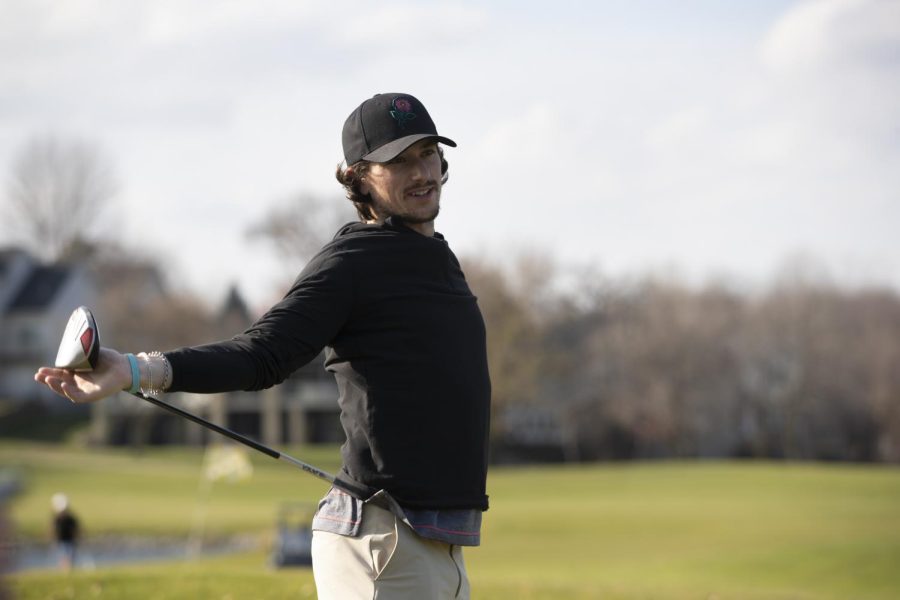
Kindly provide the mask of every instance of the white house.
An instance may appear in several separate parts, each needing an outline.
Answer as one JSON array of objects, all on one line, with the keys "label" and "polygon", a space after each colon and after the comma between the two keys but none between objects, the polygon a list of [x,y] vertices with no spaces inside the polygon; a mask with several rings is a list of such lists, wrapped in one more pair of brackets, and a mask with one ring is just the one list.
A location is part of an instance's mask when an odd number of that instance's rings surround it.
[{"label": "white house", "polygon": [[[128,336],[134,333],[115,328],[104,335],[103,320],[97,312],[137,314],[168,298],[161,277],[153,265],[106,262],[101,266],[85,267],[62,264],[43,264],[21,249],[0,249],[0,407],[10,411],[31,402],[51,411],[71,410],[73,406],[32,380],[37,367],[54,363],[59,341],[71,312],[80,305],[95,307],[102,339],[116,347],[134,347],[137,341]],[[213,395],[171,394],[164,399],[229,428],[271,444],[342,441],[336,385],[332,376],[324,371],[321,357],[299,370],[280,386],[260,393],[237,392]],[[91,441],[101,444],[203,444],[215,435],[186,420],[174,416],[124,393],[91,405]],[[228,336],[248,326],[252,320],[236,289],[231,291],[215,321]]]},{"label": "white house", "polygon": [[54,361],[61,336],[72,310],[80,305],[90,305],[96,300],[95,287],[87,270],[77,266],[58,264],[41,264],[25,251],[13,248],[0,251],[0,400],[14,405],[34,401],[59,406],[58,397],[33,381],[33,374],[39,366],[50,364]]}]

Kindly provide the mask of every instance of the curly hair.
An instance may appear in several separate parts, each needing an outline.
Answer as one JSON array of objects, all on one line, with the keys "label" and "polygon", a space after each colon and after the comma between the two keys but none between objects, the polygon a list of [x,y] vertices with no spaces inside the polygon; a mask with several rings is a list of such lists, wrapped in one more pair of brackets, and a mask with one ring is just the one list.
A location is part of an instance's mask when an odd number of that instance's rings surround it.
[{"label": "curly hair", "polygon": [[[377,220],[377,216],[372,209],[372,199],[370,195],[361,193],[361,181],[372,163],[368,161],[360,161],[349,167],[342,167],[343,163],[339,163],[336,169],[335,176],[338,182],[344,187],[347,199],[352,202],[361,221]],[[439,146],[437,147],[441,165],[441,185],[445,184],[449,178],[448,163],[444,156],[443,149]]]}]

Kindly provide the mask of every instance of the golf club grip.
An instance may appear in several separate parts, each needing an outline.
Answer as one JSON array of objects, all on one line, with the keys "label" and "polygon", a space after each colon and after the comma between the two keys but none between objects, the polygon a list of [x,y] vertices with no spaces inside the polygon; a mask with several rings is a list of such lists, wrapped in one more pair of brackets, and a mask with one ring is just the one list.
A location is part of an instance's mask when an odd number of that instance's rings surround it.
[{"label": "golf club grip", "polygon": [[216,432],[248,446],[273,458],[279,459],[283,456],[277,451],[240,434],[194,415],[165,402],[159,400],[151,396],[147,396],[137,393],[133,393],[133,395],[168,411],[178,415],[210,429]]}]

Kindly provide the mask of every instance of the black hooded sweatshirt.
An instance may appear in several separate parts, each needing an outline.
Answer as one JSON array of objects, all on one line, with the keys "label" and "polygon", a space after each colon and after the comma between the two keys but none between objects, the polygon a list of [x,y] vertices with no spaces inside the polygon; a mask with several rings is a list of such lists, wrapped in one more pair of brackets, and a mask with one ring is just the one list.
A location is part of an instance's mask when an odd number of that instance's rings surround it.
[{"label": "black hooded sweatshirt", "polygon": [[342,448],[343,465],[337,484],[362,500],[383,488],[404,507],[424,509],[487,509],[486,481],[490,406],[490,391],[484,323],[475,297],[470,291],[458,261],[441,234],[425,237],[392,218],[377,224],[356,223],[345,226],[304,268],[285,297],[245,332],[227,341],[165,353],[173,369],[172,391],[211,393],[236,390],[260,390],[277,384],[326,349],[325,368],[336,376],[345,442]]}]

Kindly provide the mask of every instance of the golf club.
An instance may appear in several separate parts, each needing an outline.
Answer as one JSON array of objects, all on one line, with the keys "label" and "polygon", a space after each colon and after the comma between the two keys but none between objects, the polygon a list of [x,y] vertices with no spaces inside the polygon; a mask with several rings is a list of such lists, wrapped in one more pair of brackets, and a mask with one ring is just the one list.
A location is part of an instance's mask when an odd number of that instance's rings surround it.
[{"label": "golf club", "polygon": [[[99,335],[95,319],[88,307],[80,306],[71,315],[62,338],[55,363],[55,367],[80,372],[91,371],[96,367],[100,348]],[[245,436],[150,396],[134,393],[133,395],[181,417],[185,418],[273,458],[287,462],[310,474],[334,485],[335,476],[291,456],[273,449]]]},{"label": "golf club", "polygon": [[69,369],[77,372],[90,371],[96,367],[100,349],[98,331],[93,315],[88,308],[81,306],[73,311],[67,323],[54,365],[59,368]]}]

